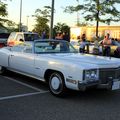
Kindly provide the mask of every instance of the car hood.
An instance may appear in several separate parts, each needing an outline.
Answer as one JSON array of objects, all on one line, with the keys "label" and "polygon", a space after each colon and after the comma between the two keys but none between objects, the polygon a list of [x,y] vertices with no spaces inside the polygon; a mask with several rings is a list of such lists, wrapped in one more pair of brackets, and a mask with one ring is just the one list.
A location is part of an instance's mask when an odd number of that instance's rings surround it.
[{"label": "car hood", "polygon": [[98,56],[86,54],[74,53],[76,54],[71,54],[67,53],[69,54],[56,54],[52,55],[54,54],[47,55],[51,58],[55,58],[57,60],[61,60],[65,62],[72,62],[74,64],[79,64],[77,63],[82,64],[87,64],[85,65],[89,64],[93,64],[103,68],[106,67],[110,68],[111,67],[116,67],[120,66],[120,64],[119,59],[115,58],[108,57]]}]

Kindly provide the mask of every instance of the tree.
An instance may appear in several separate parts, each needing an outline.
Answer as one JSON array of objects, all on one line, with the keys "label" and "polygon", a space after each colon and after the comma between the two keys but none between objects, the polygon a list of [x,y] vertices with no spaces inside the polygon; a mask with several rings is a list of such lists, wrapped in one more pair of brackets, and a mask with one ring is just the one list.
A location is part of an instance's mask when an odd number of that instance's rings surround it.
[{"label": "tree", "polygon": [[110,22],[115,21],[113,22],[118,22],[120,19],[120,10],[119,12],[115,6],[115,4],[120,4],[120,1],[116,0],[84,0],[86,1],[84,5],[78,5],[74,7],[75,6],[67,6],[64,11],[67,12],[71,13],[76,12],[80,10],[84,12],[81,14],[83,14],[86,21],[96,21],[96,37],[98,37],[98,32],[99,22],[106,23],[106,24],[110,24]]},{"label": "tree", "polygon": [[80,23],[77,22],[76,26],[81,27],[88,26],[90,26],[93,25],[87,22],[78,22]]},{"label": "tree", "polygon": [[7,6],[7,5],[0,1],[0,26],[3,26],[3,23],[7,21],[8,20],[3,18],[4,16],[5,18],[8,14],[6,6]]},{"label": "tree", "polygon": [[66,33],[70,34],[70,27],[64,23],[56,23],[58,24],[54,26],[54,36],[58,33]]},{"label": "tree", "polygon": [[34,32],[38,32],[40,36],[41,35],[42,35],[43,32],[46,32],[47,36],[49,35],[49,27],[48,23],[50,18],[50,15],[51,7],[47,6],[44,6],[44,10],[38,9],[36,9],[34,17],[35,17],[36,23],[33,30]]},{"label": "tree", "polygon": [[21,24],[16,24],[16,23],[11,21],[7,23],[9,24],[7,26],[8,32],[16,32],[14,31],[18,32],[19,30],[19,25]]},{"label": "tree", "polygon": [[[13,30],[14,27],[13,27],[15,24],[16,23],[5,18],[8,14],[7,8],[7,4],[6,4],[3,2],[2,1],[6,1],[7,0],[3,0],[1,1],[1,0],[0,1],[0,27],[6,28],[8,31],[11,30],[9,31]],[[13,26],[12,27],[12,28],[9,27]],[[10,0],[10,1],[11,1],[12,0]]]}]

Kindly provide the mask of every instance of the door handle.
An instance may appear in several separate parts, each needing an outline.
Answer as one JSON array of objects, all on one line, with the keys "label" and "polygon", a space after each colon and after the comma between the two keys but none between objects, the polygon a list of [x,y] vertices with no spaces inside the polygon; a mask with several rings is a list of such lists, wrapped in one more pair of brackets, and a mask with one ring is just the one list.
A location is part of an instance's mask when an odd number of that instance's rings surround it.
[{"label": "door handle", "polygon": [[11,57],[15,55],[10,55]]},{"label": "door handle", "polygon": [[35,67],[35,69],[40,69],[40,67]]}]

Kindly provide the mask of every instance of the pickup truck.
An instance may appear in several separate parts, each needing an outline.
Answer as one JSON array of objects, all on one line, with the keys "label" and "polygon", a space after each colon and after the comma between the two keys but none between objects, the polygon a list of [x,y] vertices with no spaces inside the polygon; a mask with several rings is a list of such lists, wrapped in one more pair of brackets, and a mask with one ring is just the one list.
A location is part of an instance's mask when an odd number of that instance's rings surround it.
[{"label": "pickup truck", "polygon": [[7,40],[10,34],[11,33],[0,33],[0,48],[1,48],[7,45]]},{"label": "pickup truck", "polygon": [[13,46],[18,44],[22,42],[29,41],[33,41],[39,39],[39,37],[38,33],[30,32],[12,32],[9,37],[7,41],[7,46]]}]

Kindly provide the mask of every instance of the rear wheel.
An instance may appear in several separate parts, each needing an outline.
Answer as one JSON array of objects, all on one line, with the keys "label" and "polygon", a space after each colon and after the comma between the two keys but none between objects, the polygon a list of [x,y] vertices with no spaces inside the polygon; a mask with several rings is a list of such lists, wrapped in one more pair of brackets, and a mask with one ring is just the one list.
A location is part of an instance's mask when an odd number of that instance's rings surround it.
[{"label": "rear wheel", "polygon": [[5,68],[1,66],[0,67],[0,74],[3,74],[5,72]]},{"label": "rear wheel", "polygon": [[49,87],[50,91],[53,95],[58,96],[60,97],[64,95],[65,89],[66,89],[64,81],[64,78],[62,74],[57,72],[55,72],[51,74],[49,78]]}]

